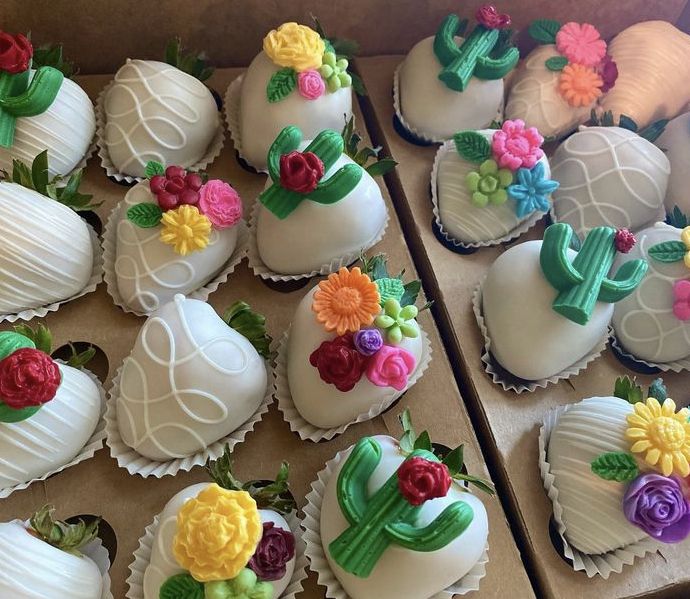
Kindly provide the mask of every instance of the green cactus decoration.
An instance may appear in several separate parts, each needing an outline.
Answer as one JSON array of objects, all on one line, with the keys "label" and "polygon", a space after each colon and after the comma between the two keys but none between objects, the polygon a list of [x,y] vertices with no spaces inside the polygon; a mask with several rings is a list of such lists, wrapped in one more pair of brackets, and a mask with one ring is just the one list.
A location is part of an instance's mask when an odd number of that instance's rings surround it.
[{"label": "green cactus decoration", "polygon": [[31,66],[27,70],[19,73],[0,72],[0,146],[10,148],[13,144],[17,118],[36,116],[46,111],[54,101],[64,78],[63,73],[52,67],[39,67],[31,79]]},{"label": "green cactus decoration", "polygon": [[506,48],[497,56],[492,56],[503,34],[497,29],[491,29],[478,24],[459,47],[454,38],[458,34],[460,21],[457,15],[451,13],[444,20],[436,33],[433,46],[435,55],[443,67],[438,77],[450,89],[460,92],[464,91],[473,75],[480,79],[490,80],[501,79],[515,67],[519,59],[519,50],[511,46]]},{"label": "green cactus decoration", "polygon": [[[346,164],[325,181],[319,182],[315,189],[308,193],[301,193],[281,187],[280,180],[280,157],[296,150],[303,139],[300,129],[294,126],[289,126],[284,128],[273,143],[268,154],[268,170],[273,184],[260,195],[259,199],[265,207],[281,220],[290,215],[304,199],[323,204],[332,204],[341,200],[354,189],[361,179],[363,170],[358,164]],[[343,154],[344,143],[341,134],[333,130],[324,130],[302,151],[314,153],[323,163],[325,174]]]},{"label": "green cactus decoration", "polygon": [[586,237],[579,252],[571,263],[568,256],[568,250],[573,232],[572,228],[567,223],[558,223],[546,228],[540,254],[540,262],[543,273],[550,284],[560,292],[552,304],[554,310],[575,323],[584,325],[588,322],[597,301],[612,303],[622,300],[636,289],[647,271],[647,261],[638,259],[627,262],[621,266],[613,279],[607,278],[617,251],[615,242],[616,230],[610,227],[603,226],[592,229]]},{"label": "green cactus decoration", "polygon": [[[337,481],[337,495],[340,507],[350,526],[329,545],[329,552],[338,565],[346,571],[362,578],[368,577],[385,550],[392,544],[414,551],[429,552],[441,549],[461,535],[473,521],[474,513],[470,505],[462,501],[457,501],[446,507],[434,521],[425,527],[418,527],[414,524],[423,505],[415,506],[408,502],[399,490],[397,472],[372,496],[368,498],[367,483],[381,460],[382,448],[374,438],[364,437],[358,442],[344,464]],[[430,461],[439,462],[432,452],[422,449],[415,449],[406,458],[421,457]]]}]

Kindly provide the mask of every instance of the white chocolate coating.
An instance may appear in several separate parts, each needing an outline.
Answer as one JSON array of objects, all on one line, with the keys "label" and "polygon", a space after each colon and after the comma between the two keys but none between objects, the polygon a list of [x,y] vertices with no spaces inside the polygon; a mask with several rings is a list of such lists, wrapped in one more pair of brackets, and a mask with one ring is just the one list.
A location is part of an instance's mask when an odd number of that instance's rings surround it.
[{"label": "white chocolate coating", "polygon": [[30,117],[21,117],[17,118],[13,145],[9,148],[0,147],[0,168],[8,172],[12,172],[12,159],[18,159],[29,165],[38,154],[48,149],[49,176],[66,175],[76,168],[88,151],[92,141],[96,127],[94,108],[92,102],[82,88],[72,80],[64,79],[62,84],[54,101],[46,111],[38,115]]},{"label": "white chocolate coating", "polygon": [[627,228],[634,232],[655,222],[661,213],[670,171],[669,161],[660,149],[632,131],[618,127],[584,127],[559,145],[551,161],[553,176],[561,185],[553,194],[554,210],[557,221],[569,223],[581,238],[588,231],[597,226],[607,225],[616,228]]},{"label": "white chocolate coating", "polygon": [[[468,162],[459,156],[451,140],[449,152],[445,153],[439,163],[437,175],[437,190],[440,218],[444,228],[453,238],[464,242],[473,243],[498,239],[510,233],[521,223],[533,216],[532,213],[520,219],[516,213],[516,202],[509,197],[502,205],[490,204],[484,207],[477,206],[472,202],[471,193],[466,182],[466,177],[469,172],[478,170],[479,164]],[[545,169],[544,178],[550,178],[550,169],[548,160],[545,155],[539,161],[544,164]],[[480,130],[479,132],[490,141],[495,130]]]},{"label": "white chocolate coating", "polygon": [[148,318],[138,336],[130,356],[125,359],[121,373],[119,395],[116,399],[118,426],[124,442],[142,455],[152,460],[163,461],[187,456],[203,450],[212,443],[234,431],[254,413],[264,398],[267,382],[266,368],[263,360],[247,339],[224,323],[209,304],[176,295],[173,301],[163,306]]},{"label": "white chocolate coating", "polygon": [[[257,247],[262,261],[274,272],[285,274],[300,274],[318,270],[335,259],[363,251],[371,247],[381,234],[387,222],[387,209],[377,182],[364,170],[360,181],[350,193],[334,204],[320,204],[305,198],[287,218],[281,220],[261,205],[256,224]],[[344,165],[354,162],[347,156],[343,154],[325,174],[323,182]],[[301,144],[301,150],[309,143]],[[272,184],[270,178],[265,186]]]},{"label": "white chocolate coating", "polygon": [[148,161],[156,161],[166,165],[192,166],[204,156],[219,126],[219,117],[216,104],[210,91],[202,82],[172,66],[159,61],[129,60],[117,72],[113,83],[105,96],[104,107],[106,122],[104,139],[111,161],[122,174],[145,177],[145,166]]},{"label": "white chocolate coating", "polygon": [[0,274],[0,313],[13,313],[67,299],[80,292],[89,281],[93,268],[93,246],[87,225],[73,210],[32,190],[11,182],[1,182],[0,187]]},{"label": "white chocolate coating", "polygon": [[600,106],[603,111],[613,111],[615,123],[621,114],[630,116],[641,129],[658,119],[676,117],[690,101],[690,62],[688,58],[690,51],[690,37],[666,21],[647,21],[632,25],[613,38],[608,47],[608,52],[616,63],[619,75],[614,87],[601,99]]},{"label": "white chocolate coating", "polygon": [[624,436],[627,427],[626,416],[634,411],[627,401],[613,397],[594,397],[580,402],[561,415],[550,437],[547,454],[551,472],[554,476],[554,485],[558,490],[558,501],[563,509],[562,519],[566,528],[565,536],[574,547],[587,554],[605,553],[634,543],[648,537],[644,531],[627,521],[622,508],[622,503],[627,484],[604,480],[591,471],[591,462],[601,454],[609,452],[629,452],[630,444]]},{"label": "white chocolate coating", "polygon": [[562,137],[589,119],[591,109],[595,105],[584,107],[573,107],[562,97],[558,89],[560,71],[551,71],[545,65],[545,61],[553,57],[561,56],[553,44],[539,46],[530,52],[526,59],[518,67],[512,79],[504,115],[508,119],[521,119],[529,126],[536,126],[544,137]]},{"label": "white chocolate coating", "polygon": [[89,557],[78,557],[51,546],[31,535],[19,521],[0,523],[0,559],[3,565],[0,569],[0,597],[11,599],[102,599],[102,576],[96,564]]},{"label": "white chocolate coating", "polygon": [[268,102],[266,89],[271,77],[282,68],[272,62],[262,50],[252,62],[242,80],[240,107],[240,134],[242,142],[242,155],[247,162],[258,170],[266,170],[268,150],[277,136],[284,127],[291,125],[299,127],[305,138],[314,138],[321,130],[328,129],[341,130],[352,115],[352,87],[342,88],[333,94],[327,91],[315,100],[308,100],[301,96],[297,88],[280,101],[272,103]]},{"label": "white chocolate coating", "polygon": [[[177,515],[184,504],[190,499],[194,498],[210,484],[200,483],[188,487],[179,492],[169,500],[159,517],[159,523],[156,531],[149,565],[145,570],[143,583],[144,599],[159,599],[160,586],[170,577],[185,571],[177,562],[172,550],[174,538],[177,532]],[[273,586],[273,599],[278,599],[290,582],[294,570],[295,560],[294,556],[286,565],[286,573],[280,580],[270,582]],[[271,510],[260,509],[259,513],[262,523],[273,522],[277,528],[290,531],[290,527],[281,515]]]},{"label": "white chocolate coating", "polygon": [[[409,52],[400,68],[399,75],[399,93],[402,116],[409,125],[425,136],[434,139],[447,139],[461,129],[481,129],[488,126],[496,118],[503,101],[504,87],[503,80],[481,80],[473,76],[464,92],[456,92],[448,87],[437,77],[443,68],[433,52],[434,37],[428,37],[417,43]],[[456,37],[456,43],[461,44],[464,38]]]},{"label": "white chocolate coating", "polygon": [[[547,281],[541,269],[539,258],[542,241],[529,241],[513,247],[498,257],[489,270],[482,289],[482,305],[485,322],[491,342],[491,352],[496,360],[507,370],[517,377],[528,380],[539,380],[548,378],[566,369],[591,352],[605,334],[613,312],[613,304],[597,302],[589,322],[583,326],[568,319],[553,310],[552,304],[558,293]],[[571,261],[576,255],[575,251],[567,250]]]},{"label": "white chocolate coating", "polygon": [[676,205],[683,213],[690,214],[690,194],[688,190],[690,186],[690,112],[686,112],[670,121],[666,126],[661,136],[655,141],[655,145],[663,151],[670,163],[671,170],[665,200],[665,207],[667,211],[671,212]]},{"label": "white chocolate coating", "polygon": [[184,256],[178,254],[171,245],[163,243],[160,239],[161,225],[143,229],[127,219],[127,211],[131,206],[144,202],[157,203],[149,187],[149,180],[144,180],[129,190],[120,206],[116,237],[116,257],[114,266],[118,290],[125,304],[138,312],[150,313],[172,300],[177,292],[185,295],[201,287],[214,278],[227,262],[237,245],[238,226],[220,230],[213,228],[210,233],[208,247]]},{"label": "white chocolate coating", "polygon": [[677,319],[673,312],[673,284],[679,280],[687,279],[690,272],[683,262],[663,263],[650,257],[648,251],[651,246],[668,241],[679,241],[681,230],[659,222],[653,227],[645,229],[636,235],[637,243],[628,254],[618,253],[614,266],[616,268],[633,259],[647,259],[648,271],[638,288],[630,295],[615,306],[612,322],[617,338],[624,348],[636,357],[654,363],[662,363],[683,359],[690,355],[690,322]]},{"label": "white chocolate coating", "polygon": [[[429,599],[467,574],[481,558],[486,546],[488,535],[488,518],[482,501],[470,492],[463,491],[457,483],[453,482],[447,496],[424,502],[417,520],[417,526],[427,526],[449,505],[457,501],[466,502],[474,512],[473,521],[462,534],[443,548],[432,552],[416,552],[391,544],[385,551],[367,578],[359,578],[342,570],[331,558],[328,546],[349,526],[337,501],[336,484],[338,476],[353,447],[349,447],[340,457],[340,461],[334,468],[325,488],[320,519],[322,544],[331,569],[334,573],[351,599],[369,599],[374,596],[379,599]],[[368,482],[367,489],[370,497],[383,486],[404,460],[396,440],[388,436],[374,436],[382,448],[382,458]]]},{"label": "white chocolate coating", "polygon": [[99,388],[87,374],[74,368],[59,364],[62,380],[55,397],[30,418],[16,423],[0,423],[0,489],[30,481],[69,463],[80,451],[92,435],[100,419],[101,401]]},{"label": "white chocolate coating", "polygon": [[[341,392],[333,385],[326,383],[321,379],[317,368],[309,363],[310,354],[317,349],[323,341],[335,339],[336,334],[327,332],[321,323],[316,320],[316,316],[312,309],[313,297],[318,287],[315,286],[302,300],[298,306],[290,329],[287,365],[289,385],[293,401],[301,416],[316,427],[327,429],[336,427],[352,422],[361,414],[367,413],[371,407],[382,404],[387,400],[402,395],[403,391],[398,391],[391,387],[379,387],[370,382],[364,373],[358,383],[349,392]],[[419,366],[423,351],[423,343],[421,335],[415,338],[404,338],[399,346],[411,353],[415,359],[415,369]]]}]

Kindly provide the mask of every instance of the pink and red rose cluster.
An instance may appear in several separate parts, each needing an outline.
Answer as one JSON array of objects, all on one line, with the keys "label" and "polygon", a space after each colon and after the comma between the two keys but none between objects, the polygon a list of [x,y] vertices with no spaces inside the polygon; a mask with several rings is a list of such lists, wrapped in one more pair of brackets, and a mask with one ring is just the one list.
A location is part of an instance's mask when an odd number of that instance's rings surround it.
[{"label": "pink and red rose cluster", "polygon": [[409,375],[413,372],[416,364],[414,356],[406,350],[399,347],[384,345],[380,332],[376,329],[367,329],[353,334],[349,333],[324,342],[309,356],[310,364],[318,369],[321,379],[328,384],[333,384],[340,392],[347,392],[354,388],[365,372],[369,381],[376,386],[389,387],[402,391],[407,384]]},{"label": "pink and red rose cluster", "polygon": [[58,365],[50,356],[39,350],[31,348],[21,348],[0,361],[0,400],[10,408],[18,410],[30,407],[40,406],[52,400],[55,396],[61,381],[61,376]]},{"label": "pink and red rose cluster", "polygon": [[220,180],[214,179],[203,183],[203,179],[198,173],[188,172],[183,168],[178,166],[168,166],[164,175],[156,175],[151,178],[149,184],[151,192],[155,195],[159,206],[164,211],[172,210],[184,204],[195,205],[201,214],[205,215],[216,229],[223,229],[233,226],[242,218],[242,204],[239,194],[228,184]]},{"label": "pink and red rose cluster", "polygon": [[20,34],[12,35],[8,33],[0,31],[0,71],[15,74],[23,72],[29,69],[33,53],[33,48],[30,42],[24,35]]},{"label": "pink and red rose cluster", "polygon": [[451,479],[449,471],[446,465],[442,463],[428,460],[422,457],[418,456],[406,459],[397,471],[399,491],[412,506],[419,506],[428,500],[447,496],[451,483]]},{"label": "pink and red rose cluster", "polygon": [[320,158],[315,154],[311,152],[305,152],[293,151],[281,156],[279,165],[280,173],[280,184],[283,188],[303,194],[307,194],[313,191],[317,186],[324,174],[324,165]]}]

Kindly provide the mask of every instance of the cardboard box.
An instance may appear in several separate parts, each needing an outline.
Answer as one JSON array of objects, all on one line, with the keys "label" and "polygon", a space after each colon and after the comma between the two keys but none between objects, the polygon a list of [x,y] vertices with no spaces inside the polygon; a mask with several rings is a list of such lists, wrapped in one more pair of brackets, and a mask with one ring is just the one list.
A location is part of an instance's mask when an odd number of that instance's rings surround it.
[{"label": "cardboard box", "polygon": [[[330,442],[302,442],[292,433],[275,405],[234,453],[236,475],[241,479],[274,477],[283,458],[291,462],[292,489],[300,508],[317,473],[331,457],[363,436],[378,434],[401,435],[397,418],[405,407],[410,407],[418,431],[428,429],[435,441],[451,446],[466,442],[465,456],[469,471],[487,477],[480,449],[431,315],[426,311],[420,318],[420,324],[429,335],[433,349],[433,360],[423,378],[385,413],[373,420],[353,426]],[[0,521],[26,517],[47,502],[55,504],[61,517],[83,514],[101,514],[113,528],[117,538],[117,556],[111,570],[115,599],[125,598],[128,566],[145,528],[175,493],[189,484],[209,480],[202,468],[161,479],[131,476],[110,457],[108,448],[91,459],[0,501]],[[114,305],[102,283],[95,292],[65,305],[45,319],[55,336],[55,348],[69,341],[91,341],[105,353],[94,366],[109,389],[111,378],[130,351],[144,319],[125,313]],[[288,327],[298,302],[317,281],[312,280],[302,288],[286,293],[271,289],[249,270],[245,261],[208,300],[219,312],[238,299],[243,299],[267,316],[269,331],[277,340]],[[490,561],[477,598],[500,598],[508,580],[516,598],[531,599],[534,595],[501,506],[501,500],[483,497],[490,519]],[[244,198],[246,215],[264,184],[265,176],[247,172],[239,166],[228,134],[224,151],[208,171],[210,175],[229,181]],[[83,188],[104,204],[96,211],[104,223],[112,209],[126,194],[127,188],[108,179],[95,156],[90,160]],[[405,268],[409,276],[414,276],[415,269],[384,185],[380,181],[392,216],[385,237],[372,251],[387,253],[394,268]],[[93,99],[112,76],[86,76],[78,80]],[[225,69],[216,72],[209,85],[222,93],[240,70]],[[324,597],[324,589],[317,586],[311,574],[302,597]],[[364,120],[359,117],[359,131],[365,135]],[[4,322],[0,329],[8,330],[12,326]]]},{"label": "cardboard box", "polygon": [[[690,571],[687,566],[689,553],[688,544],[670,545],[605,580],[598,577],[590,580],[581,572],[575,572],[556,551],[548,529],[553,507],[543,489],[538,467],[538,433],[544,414],[554,406],[576,402],[587,397],[612,394],[615,377],[634,374],[620,364],[608,350],[579,375],[532,393],[515,394],[495,385],[484,371],[480,357],[484,344],[472,310],[472,293],[494,260],[511,245],[542,236],[544,228],[542,223],[509,244],[481,249],[472,255],[460,255],[448,250],[436,239],[431,227],[433,216],[430,195],[430,173],[438,145],[420,147],[406,141],[394,131],[392,89],[394,70],[405,56],[361,58],[356,62],[370,94],[363,104],[374,141],[384,146],[399,163],[399,168],[386,178],[409,245],[426,288],[433,296],[441,299],[434,312],[465,399],[502,494],[508,501],[508,515],[517,526],[518,538],[528,570],[534,572],[537,593],[551,599],[666,597],[690,597]],[[688,373],[664,375],[670,394],[681,405],[688,405]],[[589,16],[580,11],[579,17],[597,24],[609,23],[603,10]],[[643,7],[641,3],[626,3],[626,11]],[[640,384],[648,384],[655,377],[639,376]],[[645,9],[634,14],[643,19]]]}]

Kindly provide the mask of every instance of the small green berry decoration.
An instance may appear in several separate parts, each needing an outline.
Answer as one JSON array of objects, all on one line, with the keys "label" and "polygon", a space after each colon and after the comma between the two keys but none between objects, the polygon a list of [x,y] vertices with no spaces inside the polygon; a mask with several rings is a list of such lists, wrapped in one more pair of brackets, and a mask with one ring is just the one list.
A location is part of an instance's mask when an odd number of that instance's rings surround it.
[{"label": "small green berry decoration", "polygon": [[330,51],[326,51],[323,56],[322,65],[319,69],[319,72],[326,83],[327,88],[330,93],[334,93],[342,87],[350,87],[352,84],[352,77],[346,72],[349,65],[348,59],[342,58],[338,59],[335,53]]},{"label": "small green berry decoration", "polygon": [[634,457],[631,454],[623,452],[611,452],[600,455],[592,461],[591,466],[592,472],[601,478],[610,481],[623,482],[631,480],[637,477],[640,472]]},{"label": "small green berry decoration", "polygon": [[492,158],[481,163],[478,171],[472,171],[466,175],[466,182],[470,191],[472,192],[472,200],[473,204],[479,207],[486,207],[489,203],[497,205],[505,203],[508,197],[506,189],[513,181],[513,175],[511,171],[507,169],[499,169],[497,164]]},{"label": "small green berry decoration", "polygon": [[205,583],[205,594],[204,599],[271,599],[273,594],[273,585],[269,582],[259,582],[256,575],[252,570],[245,568],[234,579],[227,581],[215,581]]},{"label": "small green berry decoration", "polygon": [[394,299],[388,299],[384,305],[384,314],[378,316],[375,320],[375,326],[385,332],[385,336],[389,342],[396,345],[400,343],[404,337],[414,338],[419,335],[419,330],[415,319],[418,313],[418,309],[413,305],[401,306],[398,300]]}]

